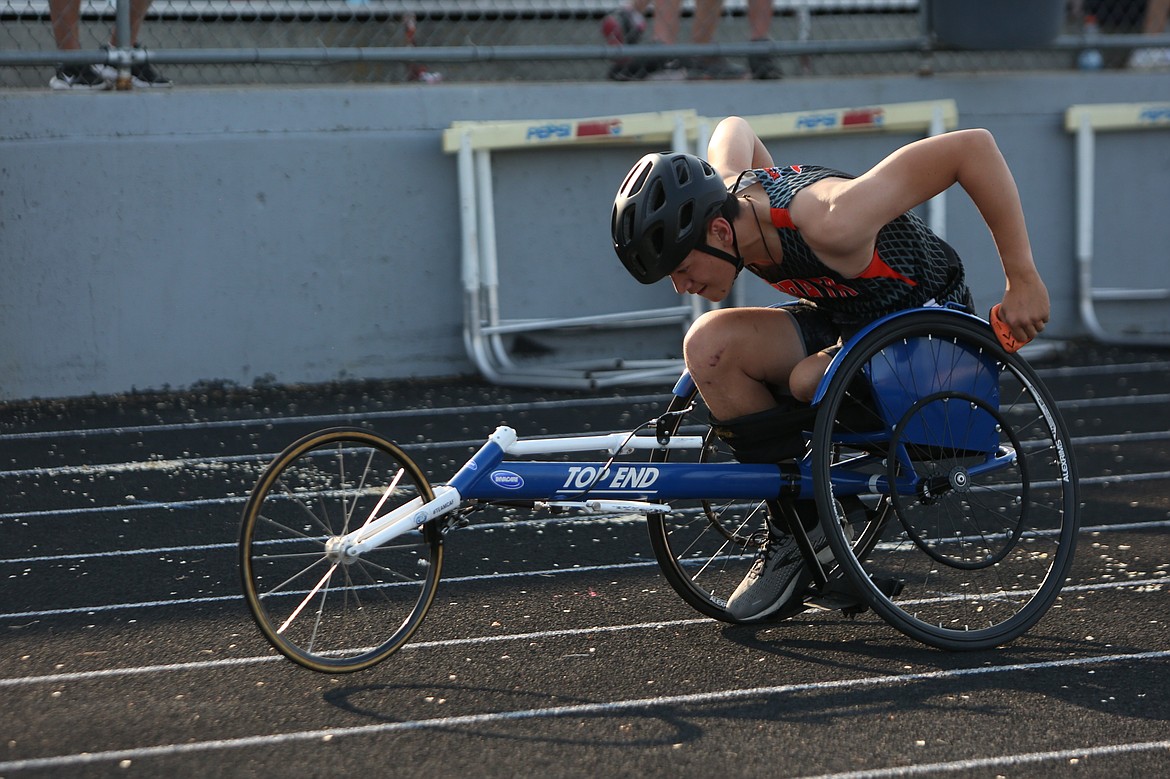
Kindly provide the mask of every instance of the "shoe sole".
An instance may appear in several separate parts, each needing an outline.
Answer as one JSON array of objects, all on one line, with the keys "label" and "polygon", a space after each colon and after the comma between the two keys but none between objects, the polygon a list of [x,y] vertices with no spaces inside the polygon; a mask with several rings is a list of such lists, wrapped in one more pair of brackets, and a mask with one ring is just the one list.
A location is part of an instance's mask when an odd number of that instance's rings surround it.
[{"label": "shoe sole", "polygon": [[75,91],[82,92],[105,91],[110,90],[112,85],[107,83],[96,85],[90,85],[79,83],[75,84],[54,79],[50,81],[50,88],[57,91]]}]

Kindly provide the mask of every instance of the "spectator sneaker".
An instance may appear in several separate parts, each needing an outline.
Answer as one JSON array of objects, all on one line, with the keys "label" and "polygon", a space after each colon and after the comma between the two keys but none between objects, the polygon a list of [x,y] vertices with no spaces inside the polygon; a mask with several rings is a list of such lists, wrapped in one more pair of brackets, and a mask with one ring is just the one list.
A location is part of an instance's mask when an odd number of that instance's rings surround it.
[{"label": "spectator sneaker", "polygon": [[112,85],[94,65],[62,65],[57,68],[55,74],[50,81],[50,88],[58,90],[67,90],[92,91],[109,90]]},{"label": "spectator sneaker", "polygon": [[[752,78],[758,80],[774,80],[782,78],[782,73],[774,58],[771,54],[761,54],[748,56],[748,65]],[[768,39],[759,39],[765,41]]]},{"label": "spectator sneaker", "polygon": [[[132,65],[130,70],[132,87],[137,88],[168,88],[172,86],[172,82],[161,75],[149,62]],[[102,64],[95,67],[111,84],[117,81],[118,69],[114,66]],[[142,49],[141,45],[135,45],[134,49]],[[102,50],[108,50],[109,46],[102,46]]]},{"label": "spectator sneaker", "polygon": [[[602,35],[608,45],[634,45],[639,43],[646,28],[646,20],[641,14],[631,8],[623,7],[605,16],[602,21]],[[615,61],[607,75],[610,80],[621,81],[643,80],[650,71],[649,62],[623,58]]]},{"label": "spectator sneaker", "polygon": [[722,57],[703,57],[692,60],[687,67],[687,78],[691,80],[743,80],[749,77],[748,70]]}]

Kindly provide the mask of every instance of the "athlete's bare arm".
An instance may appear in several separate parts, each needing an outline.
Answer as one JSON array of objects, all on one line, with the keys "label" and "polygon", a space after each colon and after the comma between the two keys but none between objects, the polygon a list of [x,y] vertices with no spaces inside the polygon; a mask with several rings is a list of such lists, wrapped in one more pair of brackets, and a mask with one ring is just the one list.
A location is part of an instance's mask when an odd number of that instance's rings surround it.
[{"label": "athlete's bare arm", "polygon": [[740,117],[734,116],[722,120],[716,127],[708,143],[707,160],[720,174],[730,187],[742,171],[746,170],[773,166],[773,160],[769,152],[747,122]]},{"label": "athlete's bare arm", "polygon": [[857,179],[826,179],[807,188],[794,197],[790,215],[803,236],[825,261],[847,276],[862,272],[869,261],[876,234],[888,222],[958,183],[973,201],[992,233],[1005,272],[1006,286],[1001,315],[1018,338],[1030,339],[1042,330],[1050,315],[1048,294],[1035,266],[1016,183],[990,132],[972,128],[923,139],[900,148]]}]

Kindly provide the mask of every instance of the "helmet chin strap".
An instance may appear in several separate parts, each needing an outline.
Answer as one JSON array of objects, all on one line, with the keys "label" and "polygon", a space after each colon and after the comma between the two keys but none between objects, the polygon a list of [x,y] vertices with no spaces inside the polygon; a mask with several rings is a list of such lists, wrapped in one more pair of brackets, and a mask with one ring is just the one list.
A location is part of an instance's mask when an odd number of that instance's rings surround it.
[{"label": "helmet chin strap", "polygon": [[735,277],[737,278],[744,266],[744,259],[740,253],[734,225],[729,221],[728,223],[731,229],[732,235],[732,241],[735,254],[732,254],[703,242],[698,243],[695,248],[732,264],[735,268]]}]

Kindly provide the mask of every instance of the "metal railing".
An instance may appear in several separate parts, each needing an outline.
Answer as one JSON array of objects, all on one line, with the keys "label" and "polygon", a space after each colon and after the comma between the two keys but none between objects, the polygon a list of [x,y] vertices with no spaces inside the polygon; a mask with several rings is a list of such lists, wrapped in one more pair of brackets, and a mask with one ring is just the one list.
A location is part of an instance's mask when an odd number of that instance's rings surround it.
[{"label": "metal railing", "polygon": [[1070,13],[1060,38],[1035,49],[988,52],[949,50],[930,35],[927,0],[774,0],[770,41],[748,41],[747,0],[725,0],[713,44],[689,44],[694,18],[694,0],[683,3],[683,31],[674,44],[642,44],[607,46],[601,34],[601,20],[623,0],[207,0],[157,0],[149,10],[139,38],[146,49],[102,48],[114,24],[128,25],[129,0],[81,0],[81,51],[65,52],[55,48],[48,0],[0,0],[0,87],[44,86],[51,68],[61,64],[107,64],[123,69],[145,62],[165,67],[178,84],[257,83],[352,83],[415,80],[441,69],[445,81],[604,79],[614,59],[775,56],[785,76],[1009,70],[1066,69],[1076,66],[1077,53],[1090,45],[1104,53],[1104,66],[1124,66],[1130,49],[1170,45],[1170,35],[1142,36],[1139,11],[1109,22],[1094,41],[1086,41],[1081,26],[1088,4]]}]

